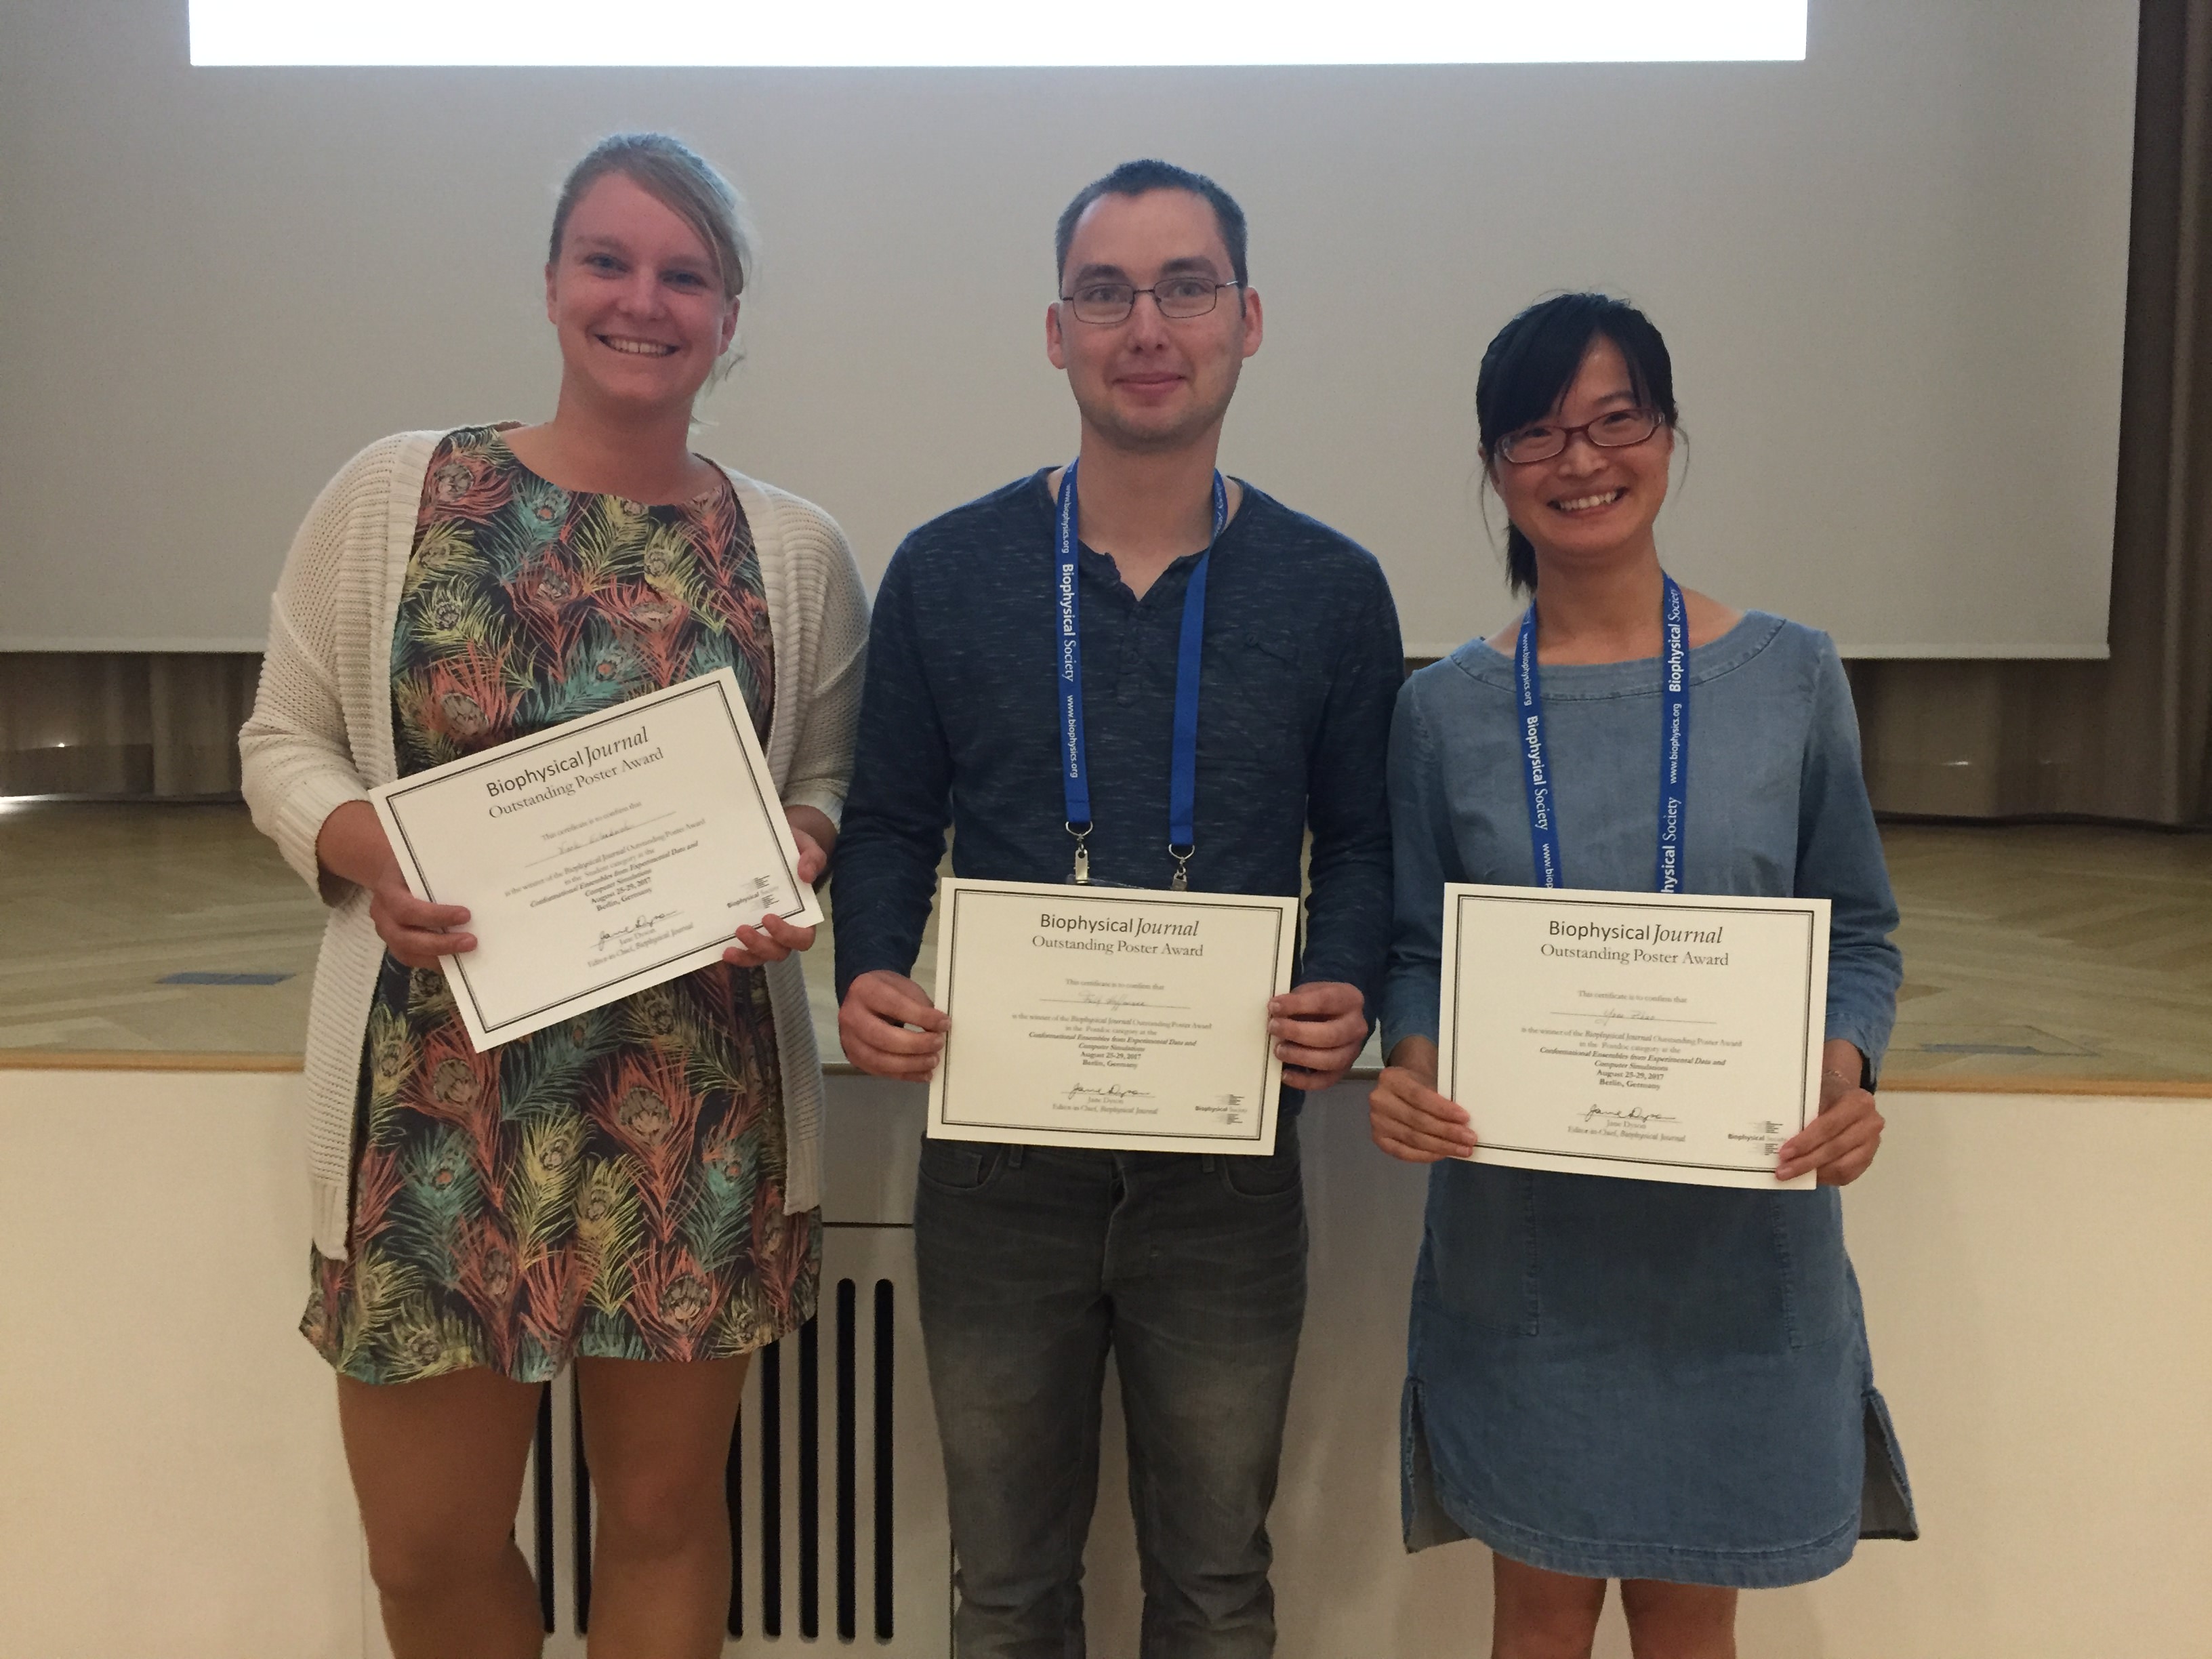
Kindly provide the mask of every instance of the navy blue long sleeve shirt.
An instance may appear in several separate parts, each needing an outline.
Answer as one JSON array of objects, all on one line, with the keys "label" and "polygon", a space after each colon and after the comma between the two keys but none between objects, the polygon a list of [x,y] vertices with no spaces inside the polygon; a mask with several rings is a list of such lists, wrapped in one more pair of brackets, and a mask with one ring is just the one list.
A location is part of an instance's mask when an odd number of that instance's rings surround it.
[{"label": "navy blue long sleeve shirt", "polygon": [[[853,777],[834,865],[837,990],[869,970],[911,971],[928,915],[949,821],[957,875],[1054,883],[1067,878],[1073,859],[1059,766],[1054,500],[1043,471],[942,515],[908,535],[890,562],[875,605]],[[1313,833],[1300,981],[1340,981],[1359,988],[1375,1019],[1391,927],[1391,838],[1384,791],[1389,731],[1403,659],[1395,607],[1379,564],[1350,539],[1248,485],[1209,566],[1198,727],[1193,890],[1297,896],[1304,832]],[[1078,554],[1093,879],[1165,889],[1175,868],[1166,847],[1172,717],[1181,613],[1195,554],[1177,560],[1138,599],[1109,559],[1086,547]]]}]

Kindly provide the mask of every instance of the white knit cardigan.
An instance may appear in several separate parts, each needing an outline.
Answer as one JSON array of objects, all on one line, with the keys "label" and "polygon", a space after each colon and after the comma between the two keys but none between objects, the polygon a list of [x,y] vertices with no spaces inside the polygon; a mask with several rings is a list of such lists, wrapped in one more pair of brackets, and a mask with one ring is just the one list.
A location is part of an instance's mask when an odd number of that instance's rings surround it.
[{"label": "white knit cardigan", "polygon": [[[295,539],[273,599],[270,633],[254,710],[240,732],[244,791],[255,823],[330,907],[312,993],[304,1063],[314,1243],[326,1258],[347,1252],[353,1119],[364,1036],[384,947],[371,922],[368,891],[320,871],[315,843],[330,812],[396,776],[391,684],[392,641],[428,460],[444,433],[414,431],[378,441],[353,459],[321,493]],[[851,767],[867,624],[866,599],[848,542],[827,514],[793,495],[732,473],[757,551],[771,629],[776,688],[765,757],[782,799],[840,818]],[[783,1082],[788,1157],[785,1208],[796,1212],[819,1206],[822,1088],[819,1059],[799,962],[794,957],[767,967]]]}]

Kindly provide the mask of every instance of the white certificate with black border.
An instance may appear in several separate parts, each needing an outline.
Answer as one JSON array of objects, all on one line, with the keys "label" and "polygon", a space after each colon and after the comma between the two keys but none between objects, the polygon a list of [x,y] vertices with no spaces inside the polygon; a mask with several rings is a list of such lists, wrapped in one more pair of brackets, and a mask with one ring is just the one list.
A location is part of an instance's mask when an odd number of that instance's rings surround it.
[{"label": "white certificate with black border", "polygon": [[733,672],[725,668],[380,787],[369,793],[411,892],[428,902],[466,906],[477,949],[441,960],[471,1039],[479,1052],[717,961],[738,927],[775,914],[799,927],[823,918],[811,887],[799,880],[795,844]]},{"label": "white certificate with black border", "polygon": [[1267,1029],[1269,999],[1289,989],[1300,901],[1279,897],[945,878],[939,887],[937,999],[951,1026],[931,1088],[927,1133],[945,1139],[1112,1149],[1259,1155],[1273,1152],[1282,1067]]},{"label": "white certificate with black border", "polygon": [[1819,1112],[1830,919],[1829,900],[1616,892],[1450,884],[1444,890],[1438,1089],[1468,1111],[1478,1145],[1473,1160],[1516,1167],[1761,1189],[1813,1187],[1814,1173],[1782,1183],[1773,1175],[1779,1147]]}]

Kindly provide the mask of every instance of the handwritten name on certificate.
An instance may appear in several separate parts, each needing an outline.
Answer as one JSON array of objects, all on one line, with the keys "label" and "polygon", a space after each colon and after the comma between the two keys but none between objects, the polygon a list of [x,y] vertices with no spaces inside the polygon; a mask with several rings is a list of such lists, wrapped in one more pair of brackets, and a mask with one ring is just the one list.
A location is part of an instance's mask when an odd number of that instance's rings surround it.
[{"label": "handwritten name on certificate", "polygon": [[928,1133],[940,1138],[1052,1146],[1257,1155],[1273,1152],[1282,1067],[1267,1030],[1269,999],[1288,988],[1300,905],[1292,898],[947,878],[939,883],[937,995],[951,1024],[931,1091]]},{"label": "handwritten name on certificate", "polygon": [[1454,884],[1445,887],[1438,1087],[1469,1112],[1478,1144],[1474,1160],[1519,1167],[1711,1185],[1766,1188],[1814,1186],[1813,1173],[1784,1184],[1773,1177],[1779,1147],[1817,1114],[1825,1024],[1830,902]]},{"label": "handwritten name on certificate", "polygon": [[467,906],[477,950],[441,960],[471,1039],[479,1052],[717,961],[738,927],[773,913],[799,927],[821,921],[813,890],[798,878],[799,854],[735,675],[728,667],[382,786],[370,794],[411,892],[426,901]]}]

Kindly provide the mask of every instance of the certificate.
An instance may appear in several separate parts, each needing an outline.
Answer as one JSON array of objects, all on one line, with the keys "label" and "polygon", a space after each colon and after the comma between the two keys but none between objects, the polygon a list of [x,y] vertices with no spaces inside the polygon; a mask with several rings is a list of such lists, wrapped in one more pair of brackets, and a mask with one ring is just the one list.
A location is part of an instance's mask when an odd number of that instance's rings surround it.
[{"label": "certificate", "polygon": [[477,950],[441,960],[470,1036],[478,1052],[718,961],[737,928],[773,913],[799,927],[822,919],[812,890],[798,878],[799,854],[734,675],[727,667],[372,790],[370,795],[411,892],[428,902],[467,906]]},{"label": "certificate", "polygon": [[1784,1184],[1773,1177],[1778,1149],[1817,1113],[1824,1033],[1830,902],[1454,884],[1445,888],[1438,1088],[1468,1111],[1478,1144],[1474,1160],[1518,1167],[1762,1189],[1814,1185],[1814,1173]]},{"label": "certificate", "polygon": [[1268,1000],[1288,989],[1300,904],[1295,898],[948,878],[939,884],[937,996],[951,1024],[930,1091],[928,1133],[945,1139],[1135,1150],[1265,1155],[1273,1149],[1281,1069],[1268,1029]]}]

